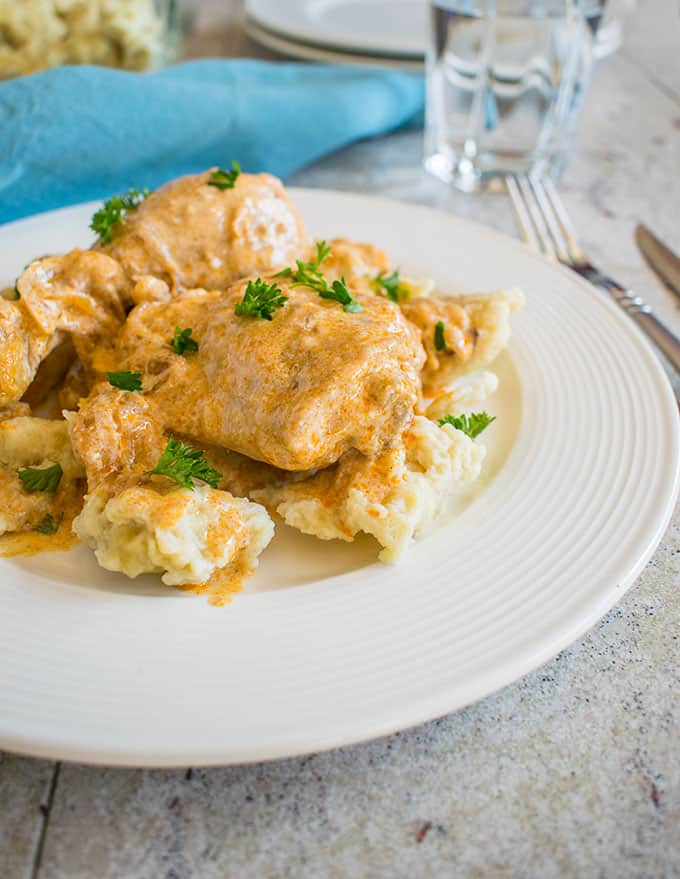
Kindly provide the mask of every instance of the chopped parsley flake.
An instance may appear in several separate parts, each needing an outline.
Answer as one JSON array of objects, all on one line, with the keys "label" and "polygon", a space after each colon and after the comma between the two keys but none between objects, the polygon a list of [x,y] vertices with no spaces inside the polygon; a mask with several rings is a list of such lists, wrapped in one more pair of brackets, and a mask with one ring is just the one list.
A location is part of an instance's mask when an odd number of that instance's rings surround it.
[{"label": "chopped parsley flake", "polygon": [[470,439],[474,439],[486,429],[497,418],[489,416],[487,412],[483,411],[478,413],[464,414],[458,416],[448,415],[438,420],[439,425],[449,424],[450,425],[466,434]]},{"label": "chopped parsley flake", "polygon": [[234,306],[235,313],[240,316],[256,317],[271,321],[275,310],[284,306],[288,298],[283,296],[280,288],[275,284],[268,284],[259,278],[254,281],[249,280],[242,300]]},{"label": "chopped parsley flake", "polygon": [[343,305],[344,312],[354,313],[361,312],[362,308],[360,304],[348,289],[344,278],[340,280],[334,280],[331,286],[324,289],[317,290],[321,298],[336,301]]},{"label": "chopped parsley flake", "polygon": [[107,372],[108,381],[112,386],[122,390],[131,391],[142,391],[142,386],[141,373],[125,371],[116,372],[115,370]]},{"label": "chopped parsley flake", "polygon": [[236,182],[241,173],[240,164],[236,161],[232,161],[232,169],[230,170],[219,168],[211,173],[209,180],[207,182],[208,185],[213,186],[223,191],[234,188]]},{"label": "chopped parsley flake", "polygon": [[57,490],[63,474],[63,469],[59,463],[57,463],[45,468],[38,468],[28,467],[17,471],[18,477],[22,483],[25,491],[30,492],[48,492],[52,493]]},{"label": "chopped parsley flake", "polygon": [[434,339],[435,349],[438,351],[450,352],[450,348],[446,342],[445,335],[445,327],[444,322],[440,320],[436,323],[434,331]]},{"label": "chopped parsley flake", "polygon": [[193,479],[198,479],[205,482],[213,488],[216,488],[221,478],[221,474],[210,466],[209,462],[205,459],[203,450],[196,450],[174,437],[170,437],[157,465],[153,470],[147,471],[147,475],[162,475],[172,479],[186,489],[193,490]]},{"label": "chopped parsley flake", "polygon": [[36,532],[46,535],[54,535],[59,529],[64,518],[64,514],[62,511],[55,519],[50,512],[46,514],[40,523],[36,524],[33,529]]},{"label": "chopped parsley flake", "polygon": [[324,240],[316,243],[316,258],[309,262],[296,260],[296,269],[287,268],[278,273],[277,277],[292,279],[292,287],[305,286],[315,291],[322,298],[336,301],[341,304],[346,312],[355,313],[362,311],[362,307],[350,291],[344,279],[335,281],[331,284],[324,278],[320,270],[321,263],[330,255],[331,249]]},{"label": "chopped parsley flake", "polygon": [[140,190],[130,189],[126,194],[114,196],[105,202],[99,210],[93,215],[90,227],[98,236],[100,243],[107,244],[112,240],[114,232],[123,220],[127,213],[137,208],[151,192],[147,189]]},{"label": "chopped parsley flake", "polygon": [[196,340],[192,338],[192,328],[184,328],[176,327],[174,333],[171,345],[175,352],[179,355],[185,356],[189,353],[198,351],[198,344]]},{"label": "chopped parsley flake", "polygon": [[408,290],[400,285],[400,274],[398,270],[394,270],[390,275],[386,275],[383,271],[372,279],[372,285],[375,290],[380,293],[384,293],[391,301],[398,304],[401,298],[408,298]]}]

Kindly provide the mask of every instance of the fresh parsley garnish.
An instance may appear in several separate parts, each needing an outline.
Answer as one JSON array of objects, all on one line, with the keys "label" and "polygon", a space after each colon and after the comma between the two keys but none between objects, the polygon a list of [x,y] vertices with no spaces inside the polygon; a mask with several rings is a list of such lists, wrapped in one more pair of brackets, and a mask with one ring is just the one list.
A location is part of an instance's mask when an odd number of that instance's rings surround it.
[{"label": "fresh parsley garnish", "polygon": [[316,242],[316,258],[312,262],[307,264],[313,271],[318,271],[321,265],[331,254],[331,248],[324,239],[320,241]]},{"label": "fresh parsley garnish", "polygon": [[458,416],[448,415],[438,420],[439,425],[449,424],[450,425],[466,434],[470,439],[474,439],[486,429],[497,418],[489,416],[487,412],[483,411],[478,413],[464,414]]},{"label": "fresh parsley garnish", "polygon": [[344,312],[356,313],[362,311],[362,307],[349,290],[343,277],[341,280],[334,280],[329,288],[322,290],[318,290],[319,296],[324,299],[334,300],[343,305]]},{"label": "fresh parsley garnish", "polygon": [[320,269],[321,263],[331,255],[331,249],[325,240],[316,242],[316,257],[307,263],[301,260],[296,260],[297,269],[295,270],[289,267],[282,270],[276,274],[276,277],[280,277],[293,279],[298,285],[303,284],[309,286],[314,283],[314,278],[319,278],[323,281]]},{"label": "fresh parsley garnish", "polygon": [[136,209],[151,192],[147,189],[139,190],[132,188],[124,195],[117,195],[104,202],[101,208],[93,215],[90,227],[98,236],[100,242],[105,245],[111,241],[115,230],[122,221],[127,212]]},{"label": "fresh parsley garnish", "polygon": [[119,389],[129,391],[142,391],[141,373],[125,371],[108,371],[107,375],[110,385]]},{"label": "fresh parsley garnish", "polygon": [[63,469],[59,463],[56,463],[51,466],[44,468],[38,468],[28,467],[17,471],[17,474],[23,485],[24,490],[28,492],[35,492],[39,491],[52,493],[56,491],[63,474]]},{"label": "fresh parsley garnish", "polygon": [[62,511],[55,519],[51,513],[47,513],[41,521],[41,522],[35,525],[33,529],[36,532],[46,535],[54,535],[59,529],[64,518],[64,514]]},{"label": "fresh parsley garnish", "polygon": [[305,286],[315,291],[322,298],[336,301],[343,305],[344,311],[354,313],[362,311],[362,307],[349,290],[344,279],[334,281],[330,285],[320,270],[321,263],[330,255],[331,249],[324,240],[316,243],[316,258],[309,262],[296,260],[296,269],[287,268],[279,272],[276,277],[292,279],[291,287]]},{"label": "fresh parsley garnish", "polygon": [[196,340],[192,338],[192,328],[185,328],[185,329],[176,326],[171,344],[176,354],[184,356],[188,353],[198,351],[198,344]]},{"label": "fresh parsley garnish", "polygon": [[226,170],[219,168],[211,173],[210,177],[207,183],[223,191],[234,188],[236,181],[242,172],[239,163],[235,159],[232,163],[232,170]]},{"label": "fresh parsley garnish", "polygon": [[155,474],[165,476],[174,480],[186,489],[193,490],[193,479],[199,479],[205,482],[213,488],[216,488],[221,478],[221,474],[212,468],[206,459],[202,450],[196,450],[174,437],[170,437],[166,447],[154,469],[147,471],[147,475]]},{"label": "fresh parsley garnish", "polygon": [[18,280],[13,287],[14,295],[13,299],[16,300],[20,299],[20,293],[18,287]]},{"label": "fresh parsley garnish", "polygon": [[434,339],[435,349],[438,351],[442,351],[449,352],[450,350],[445,338],[445,323],[441,320],[436,323],[434,331]]},{"label": "fresh parsley garnish", "polygon": [[242,300],[234,306],[235,313],[240,316],[257,317],[271,321],[273,312],[277,309],[283,307],[288,298],[283,296],[280,288],[275,284],[267,284],[258,277],[254,282],[249,280]]},{"label": "fresh parsley garnish", "polygon": [[408,290],[400,285],[400,275],[399,270],[395,270],[390,275],[386,275],[385,272],[381,272],[371,280],[372,285],[375,290],[380,293],[384,293],[391,301],[398,304],[401,298],[406,298],[408,295]]}]

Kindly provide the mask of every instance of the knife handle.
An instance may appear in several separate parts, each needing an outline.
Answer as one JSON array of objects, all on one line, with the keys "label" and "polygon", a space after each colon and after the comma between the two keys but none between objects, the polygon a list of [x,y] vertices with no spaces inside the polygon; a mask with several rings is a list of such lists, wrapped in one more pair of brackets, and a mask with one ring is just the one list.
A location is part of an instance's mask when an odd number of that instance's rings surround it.
[{"label": "knife handle", "polygon": [[600,285],[608,291],[619,305],[635,322],[638,326],[665,356],[675,369],[680,373],[680,339],[653,314],[651,307],[632,291],[623,287],[611,279],[603,276],[598,280]]}]

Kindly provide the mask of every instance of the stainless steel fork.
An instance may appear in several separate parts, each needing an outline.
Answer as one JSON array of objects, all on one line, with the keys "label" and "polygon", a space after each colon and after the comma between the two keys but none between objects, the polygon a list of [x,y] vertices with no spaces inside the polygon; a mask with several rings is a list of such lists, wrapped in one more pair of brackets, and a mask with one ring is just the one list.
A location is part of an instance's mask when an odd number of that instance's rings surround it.
[{"label": "stainless steel fork", "polygon": [[507,176],[506,184],[523,238],[529,246],[549,257],[557,260],[609,294],[666,357],[676,370],[680,371],[680,341],[653,313],[651,308],[637,295],[594,267],[578,244],[573,227],[560,198],[552,182],[548,179],[520,176]]}]

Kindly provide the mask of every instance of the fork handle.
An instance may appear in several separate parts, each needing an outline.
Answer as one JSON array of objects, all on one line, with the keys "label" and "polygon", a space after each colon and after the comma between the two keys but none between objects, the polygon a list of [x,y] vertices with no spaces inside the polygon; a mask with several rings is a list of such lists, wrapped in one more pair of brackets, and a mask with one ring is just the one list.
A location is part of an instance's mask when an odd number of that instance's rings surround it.
[{"label": "fork handle", "polygon": [[651,307],[632,291],[623,287],[612,279],[605,276],[590,279],[609,292],[618,304],[635,322],[644,333],[666,357],[676,370],[680,371],[680,339],[653,314]]},{"label": "fork handle", "polygon": [[652,312],[631,312],[631,316],[647,336],[666,357],[676,370],[680,373],[680,341]]}]

